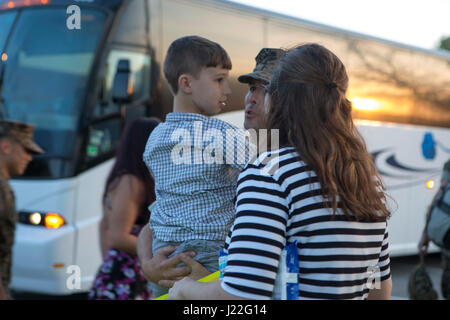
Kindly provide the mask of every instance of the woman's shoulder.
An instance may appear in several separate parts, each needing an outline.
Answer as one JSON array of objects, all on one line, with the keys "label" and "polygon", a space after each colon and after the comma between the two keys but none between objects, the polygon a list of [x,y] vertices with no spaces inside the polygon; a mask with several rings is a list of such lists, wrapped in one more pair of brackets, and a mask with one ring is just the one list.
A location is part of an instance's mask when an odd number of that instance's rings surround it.
[{"label": "woman's shoulder", "polygon": [[119,194],[123,195],[124,193],[126,196],[133,195],[140,195],[145,192],[144,182],[135,175],[126,173],[117,178],[118,180],[115,188],[108,193],[112,196]]}]

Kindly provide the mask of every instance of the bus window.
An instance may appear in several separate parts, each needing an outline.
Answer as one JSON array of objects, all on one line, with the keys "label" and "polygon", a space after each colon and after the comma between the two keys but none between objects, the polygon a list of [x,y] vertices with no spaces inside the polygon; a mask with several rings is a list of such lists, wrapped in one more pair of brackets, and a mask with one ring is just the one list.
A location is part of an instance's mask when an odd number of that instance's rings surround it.
[{"label": "bus window", "polygon": [[348,95],[353,104],[353,117],[360,119],[430,126],[449,127],[450,120],[448,103],[450,95],[448,87],[449,79],[449,66],[447,61],[436,56],[428,55],[405,48],[398,48],[366,40],[351,40],[348,45],[350,60],[348,66],[350,85]]},{"label": "bus window", "polygon": [[102,159],[108,156],[112,156],[118,144],[120,137],[122,122],[120,118],[113,118],[98,123],[91,126],[88,134],[88,138],[86,150],[86,157],[85,161],[90,162],[94,161],[98,159]]},{"label": "bus window", "polygon": [[[92,64],[105,26],[107,17],[104,12],[93,9],[84,9],[81,13],[82,28],[78,30],[68,30],[66,22],[67,16],[65,8],[46,8],[19,11],[15,22],[12,26],[3,50],[8,59],[1,64],[3,81],[0,94],[2,99],[1,112],[6,119],[28,122],[36,126],[35,136],[38,143],[46,152],[42,155],[36,156],[25,173],[25,176],[61,178],[73,175],[74,158],[78,125]],[[7,29],[7,22],[12,18],[5,18],[5,14],[0,14],[0,35]]]},{"label": "bus window", "polygon": [[5,43],[11,26],[17,13],[18,12],[12,11],[14,12],[9,12],[1,14],[0,15],[0,54],[2,54]]},{"label": "bus window", "polygon": [[131,70],[134,81],[134,101],[138,104],[150,98],[150,58],[148,54],[139,52],[126,50],[112,49],[109,54],[107,60],[103,79],[102,80],[102,86],[96,106],[94,110],[94,118],[104,116],[113,113],[119,112],[119,106],[112,101],[111,91],[119,60],[124,59],[129,59]]},{"label": "bus window", "polygon": [[414,90],[415,94],[415,110],[414,114],[415,122],[430,126],[437,126],[450,128],[450,64],[448,60],[435,56],[427,55],[421,52],[411,52],[413,69],[412,73],[414,81],[411,86]]},{"label": "bus window", "polygon": [[353,104],[353,116],[359,119],[403,123],[410,123],[413,112],[413,94],[406,82],[408,78],[411,78],[411,57],[407,50],[393,48],[381,43],[366,41],[368,40],[353,40],[348,42],[349,56],[348,72],[350,77],[348,95]]},{"label": "bus window", "polygon": [[146,111],[143,105],[150,97],[150,80],[151,76],[150,69],[150,58],[148,54],[142,52],[119,49],[112,49],[107,58],[98,99],[93,114],[93,125],[91,125],[88,134],[88,139],[85,152],[84,165],[88,167],[113,155],[119,141],[123,123],[120,113],[120,106],[113,102],[111,91],[117,68],[118,62],[123,59],[129,60],[132,75],[134,82],[134,102],[124,108],[128,119],[146,115]]}]

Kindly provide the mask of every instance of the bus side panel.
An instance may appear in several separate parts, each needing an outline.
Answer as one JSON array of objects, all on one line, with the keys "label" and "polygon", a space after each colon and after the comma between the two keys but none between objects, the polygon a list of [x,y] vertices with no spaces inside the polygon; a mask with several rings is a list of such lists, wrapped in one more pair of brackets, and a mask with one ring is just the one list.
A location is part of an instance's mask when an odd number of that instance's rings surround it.
[{"label": "bus side panel", "polygon": [[[436,141],[450,141],[450,132],[444,129],[384,123],[368,122],[363,121],[358,127],[366,142],[368,150],[374,158],[376,166],[381,174],[389,195],[394,201],[388,200],[393,215],[389,221],[390,249],[392,256],[417,254],[417,245],[423,230],[427,208],[431,202],[438,188],[443,165],[449,158],[449,154],[443,150],[436,149],[436,155],[434,159],[426,159],[422,152],[422,143],[427,132],[432,133]],[[427,188],[427,183],[430,180],[434,181],[434,188]],[[434,245],[430,251],[436,251]]]},{"label": "bus side panel", "polygon": [[99,234],[99,223],[102,216],[102,196],[106,179],[109,172],[112,166],[114,158],[104,163],[81,174],[78,178],[78,191],[76,199],[77,206],[76,211],[76,219],[75,224],[76,232],[75,265],[80,266],[81,278],[81,291],[88,291],[102,262]]},{"label": "bus side panel", "polygon": [[67,284],[68,275],[66,272],[68,267],[72,265],[74,242],[74,230],[73,226],[69,225],[64,226],[56,230],[50,230],[43,227],[39,227],[24,225],[18,225],[16,231],[16,242],[14,246],[14,251],[12,265],[12,277],[10,286],[11,290],[49,294],[66,294],[70,293]]}]

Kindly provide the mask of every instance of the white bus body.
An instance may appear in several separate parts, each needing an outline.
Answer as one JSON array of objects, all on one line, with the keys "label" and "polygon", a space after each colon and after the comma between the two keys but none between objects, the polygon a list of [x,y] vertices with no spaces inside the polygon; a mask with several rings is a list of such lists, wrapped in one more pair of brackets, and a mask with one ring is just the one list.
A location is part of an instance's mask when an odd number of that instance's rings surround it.
[{"label": "white bus body", "polygon": [[[89,290],[97,270],[101,263],[101,254],[98,233],[98,225],[102,215],[101,196],[105,179],[112,166],[113,159],[108,161],[73,178],[50,181],[13,181],[11,185],[16,195],[16,205],[22,211],[35,212],[58,212],[69,223],[55,230],[21,224],[17,224],[13,260],[13,275],[11,286],[13,290],[58,295],[72,294],[78,291],[84,292]],[[72,273],[67,273],[72,265],[79,266],[80,288],[72,288],[66,284]]]}]

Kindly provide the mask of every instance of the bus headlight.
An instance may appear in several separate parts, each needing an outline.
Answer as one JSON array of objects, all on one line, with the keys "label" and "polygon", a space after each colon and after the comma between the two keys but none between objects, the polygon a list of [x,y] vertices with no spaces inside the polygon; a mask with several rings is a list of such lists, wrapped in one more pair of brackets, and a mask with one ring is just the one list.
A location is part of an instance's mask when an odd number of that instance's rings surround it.
[{"label": "bus headlight", "polygon": [[57,213],[52,213],[30,212],[19,212],[19,222],[24,224],[36,226],[42,226],[51,229],[56,229],[66,224],[65,219]]},{"label": "bus headlight", "polygon": [[46,213],[45,216],[44,221],[45,225],[47,228],[56,229],[60,227],[65,224],[64,220],[61,216],[56,213]]},{"label": "bus headlight", "polygon": [[40,213],[36,212],[32,213],[29,217],[29,220],[31,224],[35,225],[39,225],[41,223],[42,219],[42,217]]},{"label": "bus headlight", "polygon": [[429,189],[433,189],[435,185],[435,181],[431,179],[426,182],[426,187]]}]

